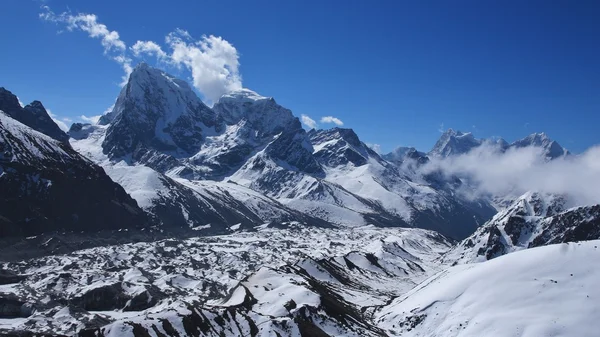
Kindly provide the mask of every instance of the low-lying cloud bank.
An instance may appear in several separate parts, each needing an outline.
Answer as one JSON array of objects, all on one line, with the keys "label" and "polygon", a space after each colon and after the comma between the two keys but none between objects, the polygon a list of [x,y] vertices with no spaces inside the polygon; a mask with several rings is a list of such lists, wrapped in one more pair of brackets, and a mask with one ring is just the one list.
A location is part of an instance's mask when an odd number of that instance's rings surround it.
[{"label": "low-lying cloud bank", "polygon": [[473,196],[486,194],[497,196],[510,195],[517,196],[529,191],[554,194],[563,194],[568,196],[574,205],[600,204],[600,145],[592,147],[582,154],[569,156],[547,161],[542,149],[536,147],[512,148],[504,152],[491,145],[483,145],[466,154],[443,159],[435,158],[420,168],[422,174],[440,173],[446,177],[456,176],[469,180],[469,187],[460,191]]}]

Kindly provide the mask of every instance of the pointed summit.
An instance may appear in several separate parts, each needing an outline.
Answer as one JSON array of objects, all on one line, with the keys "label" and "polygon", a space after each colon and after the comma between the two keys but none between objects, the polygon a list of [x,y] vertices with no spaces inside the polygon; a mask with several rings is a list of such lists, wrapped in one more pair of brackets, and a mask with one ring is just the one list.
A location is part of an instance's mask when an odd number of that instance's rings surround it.
[{"label": "pointed summit", "polygon": [[429,153],[431,156],[440,157],[445,157],[467,153],[472,149],[481,145],[482,141],[476,138],[470,133],[464,133],[460,131],[456,131],[452,129],[445,131]]},{"label": "pointed summit", "polygon": [[99,124],[103,125],[110,124],[103,146],[104,151],[112,157],[121,157],[135,152],[140,153],[150,150],[164,151],[174,154],[192,154],[198,151],[206,135],[214,133],[216,129],[220,129],[220,123],[215,113],[202,102],[186,81],[178,79],[162,70],[151,67],[145,63],[139,63],[130,75],[127,85],[122,89],[112,111],[101,118]]}]

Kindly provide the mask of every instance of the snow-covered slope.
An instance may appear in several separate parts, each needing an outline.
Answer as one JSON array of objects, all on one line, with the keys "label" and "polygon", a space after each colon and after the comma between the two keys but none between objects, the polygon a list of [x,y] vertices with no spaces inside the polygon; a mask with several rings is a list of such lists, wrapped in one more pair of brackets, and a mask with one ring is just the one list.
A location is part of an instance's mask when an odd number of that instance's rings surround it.
[{"label": "snow-covered slope", "polygon": [[117,184],[112,181],[101,168],[75,151],[68,145],[30,128],[0,111],[0,189],[2,193],[0,200],[0,237],[9,236],[25,236],[60,230],[83,231],[94,231],[106,229],[143,227],[149,225],[149,220],[131,197]]},{"label": "snow-covered slope", "polygon": [[166,336],[204,335],[209,336],[274,336],[276,331],[281,336],[381,336],[381,331],[369,322],[368,313],[373,305],[384,305],[391,296],[399,296],[439,270],[433,261],[450,247],[450,242],[435,232],[417,229],[385,229],[370,227],[350,229],[323,229],[310,226],[289,225],[276,228],[261,226],[251,232],[241,231],[234,225],[228,235],[121,245],[82,250],[66,255],[49,256],[28,261],[0,264],[0,268],[13,276],[8,284],[0,285],[0,300],[12,296],[15,302],[12,319],[0,318],[0,334],[18,330],[72,334],[85,330],[98,332],[102,336],[130,336],[159,331]]},{"label": "snow-covered slope", "polygon": [[271,153],[280,153],[279,150],[270,151],[275,144],[278,148],[302,145],[297,141],[276,139],[263,150],[252,157],[234,174],[228,178],[241,185],[247,186],[302,212],[338,225],[349,226],[358,226],[369,224],[384,226],[412,226],[437,230],[446,235],[458,238],[466,236],[476,228],[478,221],[483,222],[494,213],[490,205],[483,203],[476,206],[467,201],[454,198],[450,192],[433,189],[424,179],[413,179],[405,174],[397,167],[387,162],[365,145],[351,129],[334,128],[329,130],[313,130],[308,133],[310,143],[291,153],[301,154],[302,163],[315,161],[321,169],[316,173],[277,158]]},{"label": "snow-covered slope", "polygon": [[538,193],[528,192],[519,198],[508,208],[499,212],[492,219],[482,226],[473,234],[462,241],[444,256],[444,261],[451,263],[465,263],[488,260],[514,251],[556,243],[586,240],[600,239],[600,205],[569,208],[569,201],[566,197],[554,195],[546,195]]},{"label": "snow-covered slope", "polygon": [[258,225],[271,222],[299,221],[303,223],[310,223],[316,226],[328,226],[323,220],[316,219],[289,208],[275,200],[249,189],[229,181],[190,180],[168,176],[144,165],[131,165],[123,161],[116,162],[103,153],[101,146],[105,138],[107,126],[96,125],[74,126],[69,134],[73,137],[71,141],[73,148],[101,165],[110,177],[122,186],[138,203],[146,211],[160,224],[164,227],[172,228],[183,227],[202,228],[202,233],[222,233],[227,226],[238,224],[245,226]]},{"label": "snow-covered slope", "polygon": [[384,329],[389,336],[436,336],[440,337],[465,336],[596,336],[600,325],[598,318],[600,311],[600,288],[596,287],[600,274],[597,262],[600,257],[600,240],[575,243],[566,243],[525,250],[482,263],[455,266],[432,277],[406,294],[380,309],[375,316],[377,326]]}]

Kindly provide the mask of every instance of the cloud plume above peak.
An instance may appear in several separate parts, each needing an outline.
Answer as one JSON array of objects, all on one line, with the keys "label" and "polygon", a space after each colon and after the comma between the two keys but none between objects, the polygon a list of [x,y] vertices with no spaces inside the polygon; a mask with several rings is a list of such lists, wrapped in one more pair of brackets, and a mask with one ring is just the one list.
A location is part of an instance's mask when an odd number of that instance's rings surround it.
[{"label": "cloud plume above peak", "polygon": [[342,126],[344,125],[343,121],[338,118],[331,116],[325,116],[320,119],[321,124],[322,123],[332,123],[338,126]]},{"label": "cloud plume above peak", "polygon": [[165,40],[167,44],[172,50],[170,57],[170,62],[178,66],[183,65],[191,71],[194,85],[205,97],[209,101],[214,102],[225,93],[242,89],[242,80],[239,71],[239,55],[235,47],[230,43],[221,37],[211,35],[207,36],[202,36],[200,40],[194,40],[188,32],[180,29],[175,30],[177,31],[168,34]]},{"label": "cloud plume above peak", "polygon": [[48,6],[43,5],[39,17],[43,20],[65,26],[67,31],[84,31],[89,37],[100,39],[105,54],[123,68],[125,74],[120,85],[125,85],[131,72],[134,59],[141,59],[145,57],[153,57],[164,65],[190,71],[194,86],[203,96],[208,103],[213,103],[227,92],[238,90],[242,88],[242,80],[239,70],[239,54],[236,48],[229,42],[221,37],[212,35],[202,37],[196,41],[186,30],[178,29],[165,36],[165,47],[154,41],[137,41],[129,49],[117,31],[109,29],[106,25],[99,22],[98,17],[94,14],[65,12],[58,14],[54,13]]}]

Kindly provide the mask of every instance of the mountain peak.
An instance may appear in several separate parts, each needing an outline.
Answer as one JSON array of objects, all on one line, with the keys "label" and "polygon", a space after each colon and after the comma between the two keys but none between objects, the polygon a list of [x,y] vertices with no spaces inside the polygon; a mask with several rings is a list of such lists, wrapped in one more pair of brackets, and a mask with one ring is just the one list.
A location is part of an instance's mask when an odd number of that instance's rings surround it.
[{"label": "mountain peak", "polygon": [[112,157],[120,157],[128,154],[140,147],[147,149],[159,149],[166,152],[191,154],[198,151],[206,135],[214,133],[221,125],[217,119],[216,114],[203,103],[186,81],[177,78],[159,69],[151,67],[144,63],[139,63],[130,75],[127,85],[122,89],[112,111],[102,117],[99,124],[103,125],[110,124],[103,146],[104,150]]},{"label": "mountain peak", "polygon": [[11,92],[3,87],[0,87],[0,110],[2,110],[7,113],[18,110],[22,108],[16,95],[15,95]]},{"label": "mountain peak", "polygon": [[509,146],[518,148],[527,147],[531,146],[543,148],[545,154],[548,159],[553,159],[565,156],[570,154],[568,150],[564,149],[559,143],[553,140],[545,133],[541,132],[542,133],[534,133],[522,139],[521,139],[514,142]]},{"label": "mountain peak", "polygon": [[430,152],[431,156],[446,157],[453,155],[463,154],[480,145],[482,141],[475,138],[472,133],[468,132],[466,133],[452,129],[449,129],[444,132],[433,148]]},{"label": "mountain peak", "polygon": [[256,130],[262,135],[273,135],[291,127],[293,129],[302,128],[297,118],[293,116],[292,112],[279,104],[272,98],[263,96],[249,89],[244,89],[246,88],[223,95],[213,107],[213,109],[227,124],[231,125],[236,124],[243,120],[245,120],[251,128]]},{"label": "mountain peak", "polygon": [[22,108],[17,97],[17,96],[4,88],[0,88],[0,110],[4,111],[4,113],[16,120],[28,126],[33,129],[61,142],[68,144],[68,135],[60,129],[52,119],[41,102],[36,100]]}]

